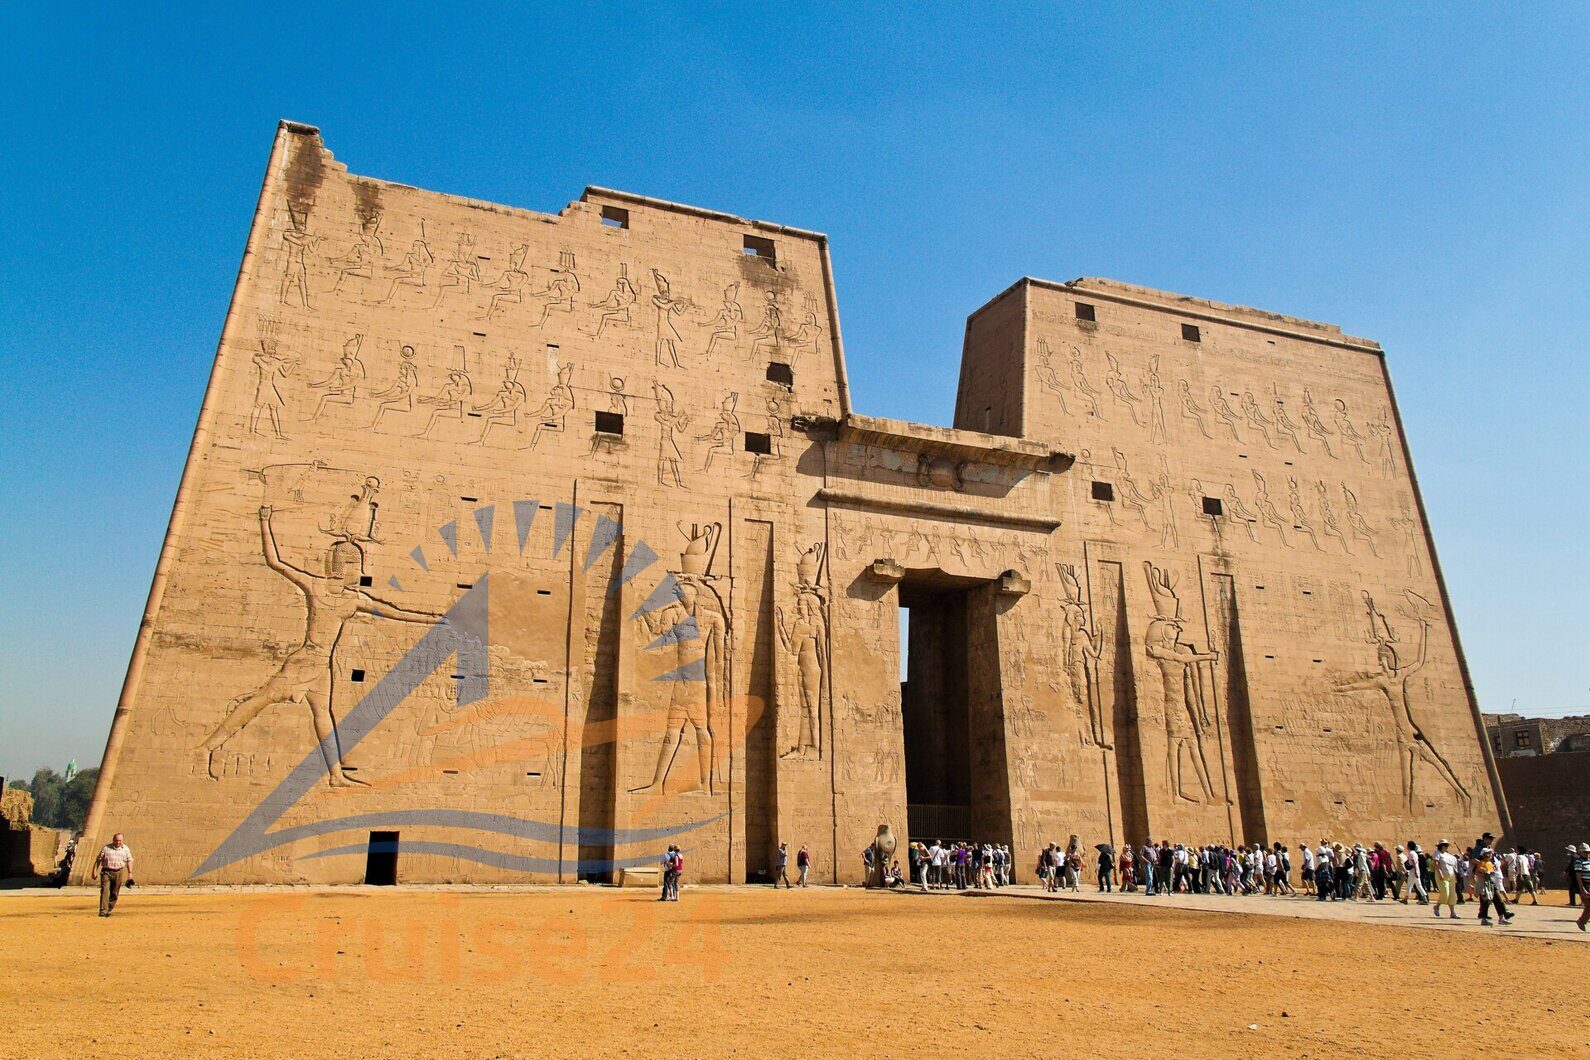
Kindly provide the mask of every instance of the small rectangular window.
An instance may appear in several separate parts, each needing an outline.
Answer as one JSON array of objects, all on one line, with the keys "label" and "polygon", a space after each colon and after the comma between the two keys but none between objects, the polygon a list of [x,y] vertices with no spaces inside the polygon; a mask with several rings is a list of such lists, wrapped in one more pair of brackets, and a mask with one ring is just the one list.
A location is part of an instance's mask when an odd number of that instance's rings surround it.
[{"label": "small rectangular window", "polygon": [[604,226],[620,229],[629,229],[629,210],[622,208],[605,204],[601,209],[601,221]]},{"label": "small rectangular window", "polygon": [[595,411],[595,428],[597,432],[621,436],[624,432],[624,417],[622,413],[606,411]]},{"label": "small rectangular window", "polygon": [[1181,337],[1185,340],[1191,342],[1201,342],[1201,332],[1199,326],[1190,324],[1183,323],[1181,326]]},{"label": "small rectangular window", "polygon": [[1206,496],[1202,498],[1202,507],[1204,515],[1215,517],[1219,517],[1223,515],[1223,504],[1221,499]]},{"label": "small rectangular window", "polygon": [[461,496],[460,499],[462,502],[471,504],[478,503],[478,498],[470,496]]},{"label": "small rectangular window", "polygon": [[770,362],[767,369],[766,376],[767,380],[775,383],[788,389],[792,389],[793,383],[793,375],[792,368],[789,364],[781,362]]},{"label": "small rectangular window", "polygon": [[1096,321],[1096,309],[1094,305],[1085,303],[1077,302],[1075,305],[1075,318],[1080,321],[1092,322]]},{"label": "small rectangular window", "polygon": [[774,241],[767,238],[746,234],[743,241],[743,253],[748,256],[754,256],[760,258],[770,264],[776,264],[776,253]]},{"label": "small rectangular window", "polygon": [[359,587],[369,587],[373,585],[372,576],[366,575],[362,575],[359,579]]},{"label": "small rectangular window", "polygon": [[770,455],[772,451],[771,437],[768,433],[752,432],[745,432],[745,451],[762,455]]},{"label": "small rectangular window", "polygon": [[1097,501],[1112,502],[1115,498],[1113,484],[1108,482],[1093,481],[1091,485],[1091,493],[1092,499]]},{"label": "small rectangular window", "polygon": [[365,680],[365,670],[356,668],[350,671],[350,680],[354,682],[361,683]]}]

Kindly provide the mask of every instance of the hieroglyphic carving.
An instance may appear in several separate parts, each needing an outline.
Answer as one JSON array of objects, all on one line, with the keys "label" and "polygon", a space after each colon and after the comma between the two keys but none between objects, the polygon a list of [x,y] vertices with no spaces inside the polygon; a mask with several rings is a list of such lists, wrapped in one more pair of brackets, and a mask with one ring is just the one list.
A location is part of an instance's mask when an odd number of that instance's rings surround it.
[{"label": "hieroglyphic carving", "polygon": [[1273,387],[1271,407],[1272,415],[1278,437],[1285,438],[1292,442],[1297,452],[1301,454],[1306,452],[1300,440],[1297,426],[1291,419],[1280,396],[1278,387]]},{"label": "hieroglyphic carving", "polygon": [[481,434],[474,441],[483,445],[493,426],[517,428],[519,410],[527,400],[527,393],[518,379],[520,365],[516,358],[510,356],[505,365],[503,379],[496,394],[487,402],[473,407],[473,411],[483,419]]},{"label": "hieroglyphic carving", "polygon": [[1423,570],[1420,556],[1421,538],[1419,521],[1413,515],[1408,501],[1403,499],[1400,506],[1400,514],[1390,520],[1390,525],[1403,535],[1406,571],[1409,576],[1421,575]]},{"label": "hieroglyphic carving", "polygon": [[659,425],[658,483],[686,489],[682,476],[683,455],[679,447],[676,434],[688,428],[689,416],[676,408],[676,402],[671,390],[664,384],[654,380],[652,388],[657,405],[653,420]]},{"label": "hieroglyphic carving", "polygon": [[559,266],[550,270],[546,288],[531,293],[543,301],[542,314],[532,326],[539,328],[546,324],[552,313],[568,314],[571,318],[576,310],[576,297],[582,288],[577,271],[574,252],[562,249],[559,256]]},{"label": "hieroglyphic carving", "polygon": [[785,758],[821,758],[821,709],[827,687],[827,604],[822,584],[826,565],[826,546],[816,542],[797,560],[797,589],[790,615],[781,606],[776,613],[778,634],[784,650],[795,658],[800,706],[795,743],[781,755]]},{"label": "hieroglyphic carving", "polygon": [[389,304],[402,288],[409,287],[417,293],[427,289],[429,272],[435,260],[427,242],[422,221],[420,236],[413,240],[408,251],[398,266],[390,270],[393,274],[387,293],[377,304]]},{"label": "hieroglyphic carving", "polygon": [[1360,510],[1358,499],[1351,489],[1344,482],[1342,486],[1346,507],[1346,518],[1354,538],[1365,542],[1374,556],[1380,558],[1376,540],[1376,533]]},{"label": "hieroglyphic carving", "polygon": [[466,406],[473,393],[472,381],[468,373],[466,352],[463,346],[455,346],[456,363],[449,371],[445,382],[435,394],[419,398],[416,403],[433,408],[425,427],[416,437],[427,438],[438,422],[445,419],[453,419],[461,422],[465,417]]},{"label": "hieroglyphic carving", "polygon": [[1346,553],[1353,554],[1350,545],[1338,522],[1335,512],[1330,502],[1328,488],[1322,480],[1316,483],[1316,492],[1318,496],[1323,533],[1328,537],[1334,537],[1340,542]]},{"label": "hieroglyphic carving", "polygon": [[1071,391],[1071,386],[1060,380],[1053,366],[1051,349],[1045,339],[1039,338],[1037,342],[1039,354],[1035,372],[1041,385],[1055,395],[1062,413],[1069,417],[1070,412],[1065,399],[1065,393]]},{"label": "hieroglyphic carving", "polygon": [[1249,390],[1244,392],[1241,398],[1241,406],[1248,426],[1259,433],[1269,448],[1274,449],[1278,447],[1271,432],[1274,422],[1263,413],[1253,392]]},{"label": "hieroglyphic carving", "polygon": [[302,308],[313,310],[309,297],[307,253],[321,238],[309,233],[307,228],[309,215],[314,203],[308,200],[296,200],[288,198],[287,205],[289,225],[282,233],[283,255],[283,270],[279,286],[279,301],[284,305],[291,305],[289,294],[296,291]]},{"label": "hieroglyphic carving", "polygon": [[369,531],[374,528],[374,498],[380,484],[372,477],[344,513],[324,560],[324,573],[315,574],[286,562],[278,548],[273,525],[274,509],[266,504],[259,509],[262,546],[266,565],[290,582],[303,596],[306,608],[304,631],[299,644],[263,684],[231,701],[222,722],[200,747],[209,756],[211,777],[217,777],[216,754],[226,742],[268,707],[281,703],[304,703],[310,708],[314,729],[333,787],[361,783],[345,773],[346,763],[338,745],[332,710],[333,653],[347,623],[359,614],[401,621],[431,623],[441,618],[439,614],[409,610],[379,598],[359,584],[364,571],[364,546],[369,537],[358,534],[363,511],[369,511]]},{"label": "hieroglyphic carving", "polygon": [[1120,488],[1121,505],[1135,512],[1141,521],[1145,531],[1154,532],[1155,528],[1150,521],[1147,514],[1148,507],[1154,498],[1144,494],[1130,474],[1125,454],[1120,449],[1112,449],[1117,471],[1117,484]]},{"label": "hieroglyphic carving", "polygon": [[521,244],[511,249],[507,266],[499,278],[486,286],[493,290],[483,319],[489,321],[506,310],[508,306],[522,304],[530,276],[524,265],[529,246]]},{"label": "hieroglyphic carving", "polygon": [[1166,431],[1163,404],[1164,387],[1161,379],[1160,368],[1160,356],[1156,354],[1150,357],[1150,367],[1144,379],[1143,386],[1144,396],[1148,403],[1149,433],[1150,444],[1162,444],[1166,439]]},{"label": "hieroglyphic carving", "polygon": [[1290,549],[1291,545],[1286,533],[1285,522],[1279,515],[1270,497],[1264,477],[1257,471],[1252,472],[1255,485],[1255,507],[1264,526],[1274,529],[1277,533],[1283,546]]},{"label": "hieroglyphic carving", "polygon": [[1334,401],[1335,409],[1335,421],[1338,434],[1344,443],[1353,447],[1362,462],[1369,463],[1370,461],[1364,449],[1364,437],[1351,422],[1347,402],[1343,399],[1339,398]]},{"label": "hieroglyphic carving", "polygon": [[735,283],[725,288],[719,313],[704,325],[709,331],[708,340],[704,352],[704,357],[710,360],[719,342],[725,342],[732,350],[739,341],[744,320],[744,312],[738,300],[739,283]]},{"label": "hieroglyphic carving", "polygon": [[1089,406],[1090,415],[1100,418],[1104,418],[1098,399],[1100,394],[1087,379],[1083,363],[1080,349],[1072,346],[1071,371],[1072,380],[1078,391]]},{"label": "hieroglyphic carving", "polygon": [[[1201,652],[1181,639],[1183,623],[1173,575],[1145,560],[1144,568],[1155,612],[1144,638],[1145,650],[1160,671],[1166,739],[1166,775],[1170,797],[1196,803],[1216,800],[1203,745],[1204,731],[1212,725],[1208,704],[1214,685],[1213,667],[1219,656],[1215,651]],[[1190,761],[1198,779],[1198,794],[1189,793],[1184,782],[1183,761]],[[1206,687],[1205,667],[1209,673]]]},{"label": "hieroglyphic carving", "polygon": [[795,331],[784,336],[785,345],[789,350],[789,359],[791,364],[798,364],[802,354],[808,352],[816,354],[822,329],[816,308],[811,296],[807,294],[805,310],[800,323]]},{"label": "hieroglyphic carving", "polygon": [[1160,504],[1161,524],[1161,547],[1167,550],[1179,548],[1179,536],[1174,512],[1177,493],[1171,478],[1166,457],[1162,454],[1159,459],[1159,473],[1152,483],[1152,496]]},{"label": "hieroglyphic carving", "polygon": [[1207,410],[1197,403],[1193,397],[1187,380],[1182,378],[1179,382],[1180,403],[1183,419],[1191,419],[1196,425],[1201,435],[1207,439],[1212,439],[1206,420]]},{"label": "hieroglyphic carving", "polygon": [[575,364],[571,361],[559,365],[556,378],[541,406],[529,414],[528,418],[534,425],[528,448],[534,449],[544,433],[561,433],[565,431],[567,414],[576,406],[574,392],[571,382]]},{"label": "hieroglyphic carving", "polygon": [[1295,477],[1288,475],[1288,500],[1293,519],[1294,529],[1302,531],[1307,534],[1317,551],[1324,552],[1325,550],[1321,544],[1304,507],[1300,493],[1300,485]]},{"label": "hieroglyphic carving", "polygon": [[673,297],[668,278],[654,268],[651,272],[655,290],[651,300],[656,311],[655,359],[659,366],[681,367],[679,356],[679,345],[683,341],[674,319],[691,306],[687,299]]},{"label": "hieroglyphic carving", "polygon": [[309,383],[310,388],[324,390],[315,410],[308,420],[317,421],[328,405],[339,405],[352,406],[355,400],[357,387],[366,377],[366,370],[359,355],[363,340],[363,334],[356,334],[344,342],[340,361],[327,378]]},{"label": "hieroglyphic carving", "polygon": [[590,333],[594,337],[599,338],[610,322],[627,326],[632,323],[632,308],[640,295],[627,275],[627,265],[621,263],[619,276],[615,279],[614,286],[603,300],[590,303],[591,308],[600,310],[596,326]]},{"label": "hieroglyphic carving", "polygon": [[1227,401],[1225,393],[1218,384],[1211,386],[1209,398],[1211,410],[1230,434],[1233,441],[1241,442],[1241,437],[1236,426],[1238,417]]},{"label": "hieroglyphic carving", "polygon": [[751,354],[753,358],[759,355],[767,355],[776,356],[782,339],[782,310],[777,301],[777,291],[767,290],[765,294],[762,319],[758,326],[747,334],[752,338]]},{"label": "hieroglyphic carving", "polygon": [[1226,483],[1223,495],[1225,514],[1240,522],[1251,541],[1258,543],[1256,527],[1260,516],[1247,507],[1239,496],[1233,484]]},{"label": "hieroglyphic carving", "polygon": [[378,427],[383,417],[390,411],[408,412],[413,410],[414,392],[419,383],[418,374],[414,364],[416,352],[412,345],[404,345],[400,351],[397,379],[389,386],[368,396],[379,404],[375,417],[371,424],[371,429]]},{"label": "hieroglyphic carving", "polygon": [[1328,456],[1335,458],[1336,455],[1329,442],[1330,431],[1321,420],[1310,388],[1303,387],[1303,408],[1302,417],[1305,428],[1312,437],[1319,441]]},{"label": "hieroglyphic carving", "polygon": [[697,440],[709,441],[701,472],[709,471],[715,457],[723,453],[732,460],[734,446],[740,435],[740,424],[736,412],[738,393],[730,392],[720,404],[718,416],[713,426],[707,433],[697,436]]},{"label": "hieroglyphic carving", "polygon": [[1432,607],[1429,602],[1410,589],[1403,592],[1408,605],[1401,613],[1420,625],[1418,658],[1410,663],[1404,661],[1396,647],[1400,640],[1382,612],[1378,610],[1369,591],[1364,589],[1362,596],[1368,615],[1370,630],[1367,640],[1376,646],[1378,671],[1340,682],[1335,687],[1337,692],[1375,691],[1383,696],[1392,716],[1399,745],[1398,762],[1405,813],[1411,817],[1417,813],[1416,766],[1422,760],[1434,768],[1456,795],[1466,813],[1471,812],[1472,797],[1447,760],[1436,748],[1413,713],[1408,687],[1409,679],[1423,668],[1429,660],[1429,637]]},{"label": "hieroglyphic carving", "polygon": [[374,280],[377,269],[384,264],[385,248],[379,234],[379,227],[382,216],[380,209],[370,208],[359,210],[359,234],[342,256],[328,258],[328,264],[337,271],[337,279],[331,293],[335,295],[340,294],[344,283],[351,277]]},{"label": "hieroglyphic carving", "polygon": [[481,281],[479,258],[474,252],[473,236],[468,231],[460,231],[454,252],[442,272],[442,282],[437,285],[437,292],[431,308],[437,308],[448,291],[461,289],[463,295],[471,295],[474,285]]},{"label": "hieroglyphic carving", "polygon": [[1073,700],[1079,709],[1085,712],[1088,721],[1081,731],[1083,743],[1107,749],[1113,748],[1113,743],[1109,740],[1104,723],[1099,665],[1103,649],[1103,634],[1094,628],[1073,564],[1056,563],[1063,594],[1061,635],[1064,670]]},{"label": "hieroglyphic carving", "polygon": [[668,716],[651,782],[631,790],[631,794],[663,789],[688,727],[695,732],[699,774],[699,792],[715,795],[714,732],[726,701],[728,644],[730,635],[729,613],[712,582],[711,567],[722,532],[720,523],[678,528],[688,541],[674,575],[674,600],[661,607],[637,615],[653,639],[649,648],[673,648],[677,665],[658,679],[670,685]]},{"label": "hieroglyphic carving", "polygon": [[[607,411],[627,419],[629,412],[628,396],[624,392],[625,380],[618,376],[610,376],[608,387],[608,406]],[[621,436],[597,431],[592,436],[590,455],[595,455],[599,450],[609,451],[621,444]],[[569,405],[572,409],[572,391]]]},{"label": "hieroglyphic carving", "polygon": [[766,406],[765,430],[769,439],[769,452],[765,454],[759,453],[755,454],[747,477],[754,477],[761,469],[765,462],[775,462],[783,456],[782,444],[786,433],[780,402],[777,398],[767,398]]},{"label": "hieroglyphic carving", "polygon": [[1383,413],[1381,418],[1369,424],[1367,429],[1373,440],[1381,473],[1388,476],[1394,475],[1397,467],[1395,453],[1395,432],[1388,420],[1389,413]]},{"label": "hieroglyphic carving", "polygon": [[1138,405],[1141,400],[1131,389],[1122,372],[1121,366],[1113,354],[1106,352],[1105,356],[1109,365],[1106,381],[1107,388],[1114,398],[1116,403],[1126,408],[1134,424],[1144,426],[1138,412]]},{"label": "hieroglyphic carving", "polygon": [[291,376],[297,367],[298,360],[279,356],[275,338],[261,338],[260,351],[253,355],[253,365],[256,375],[254,400],[250,417],[250,432],[261,436],[261,420],[268,420],[276,439],[287,440],[282,425],[282,414],[285,408],[285,399],[281,390],[282,381]]}]

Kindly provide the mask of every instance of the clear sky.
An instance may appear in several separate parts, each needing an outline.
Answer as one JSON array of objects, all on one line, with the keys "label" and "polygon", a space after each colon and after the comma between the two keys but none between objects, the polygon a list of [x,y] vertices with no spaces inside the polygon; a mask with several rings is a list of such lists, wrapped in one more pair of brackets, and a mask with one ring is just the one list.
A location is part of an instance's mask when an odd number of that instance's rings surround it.
[{"label": "clear sky", "polygon": [[1585,570],[1590,234],[1590,6],[1327,5],[1021,4],[1010,17],[892,4],[870,15],[814,4],[348,5],[7,5],[0,19],[5,147],[0,153],[0,576],[0,775],[99,761],[232,286],[278,117],[320,125],[330,148],[357,173],[552,212],[595,183],[829,233],[857,410],[948,424],[965,315],[1024,274],[1060,280],[1092,274],[1336,323],[1385,345],[1482,708],[1590,713]]}]

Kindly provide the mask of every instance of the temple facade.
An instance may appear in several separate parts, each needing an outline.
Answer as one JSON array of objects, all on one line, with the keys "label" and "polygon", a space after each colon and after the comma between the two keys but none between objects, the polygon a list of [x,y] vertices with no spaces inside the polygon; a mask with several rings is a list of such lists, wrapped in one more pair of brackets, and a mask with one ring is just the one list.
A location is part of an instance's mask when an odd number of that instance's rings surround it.
[{"label": "temple facade", "polygon": [[1047,840],[1288,842],[1500,833],[1507,820],[1380,346],[1330,325],[1097,279],[1017,282],[969,317],[953,428],[870,417],[853,409],[825,237],[811,232],[593,187],[556,215],[510,208],[349,174],[308,125],[280,124],[89,815],[88,848],[127,832],[143,882],[608,881],[678,842],[696,882],[765,880],[780,840],[814,851],[817,879],[859,882],[862,850],[884,822],[902,839],[1008,842],[1022,867]]}]

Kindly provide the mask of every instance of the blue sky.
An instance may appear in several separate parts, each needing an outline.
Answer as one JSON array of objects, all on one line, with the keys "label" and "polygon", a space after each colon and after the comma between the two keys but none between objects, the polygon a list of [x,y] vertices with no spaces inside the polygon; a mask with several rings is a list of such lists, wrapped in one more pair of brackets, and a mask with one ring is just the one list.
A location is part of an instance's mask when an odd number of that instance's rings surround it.
[{"label": "blue sky", "polygon": [[1337,323],[1385,345],[1482,707],[1545,713],[1590,712],[1590,653],[1584,649],[1587,348],[1585,277],[1590,274],[1590,5],[1530,5],[1529,14],[1427,5],[1012,5],[1010,16],[908,4],[862,15],[836,5],[360,5],[238,4],[159,7],[6,5],[0,87],[8,144],[0,156],[0,438],[0,585],[0,775],[100,758],[278,118],[312,122],[355,172],[534,209],[557,210],[591,182],[829,233],[857,409],[938,424],[950,421],[964,316],[1018,277],[1098,275]]}]

